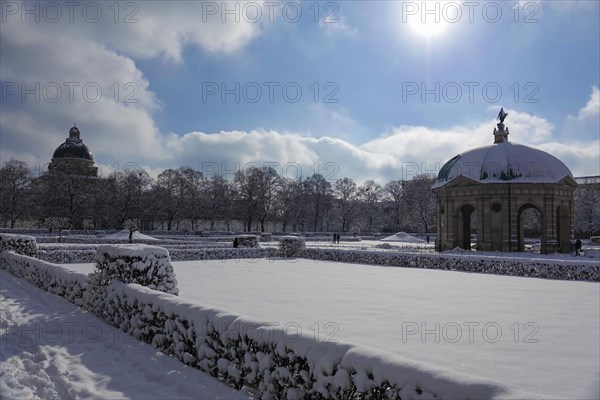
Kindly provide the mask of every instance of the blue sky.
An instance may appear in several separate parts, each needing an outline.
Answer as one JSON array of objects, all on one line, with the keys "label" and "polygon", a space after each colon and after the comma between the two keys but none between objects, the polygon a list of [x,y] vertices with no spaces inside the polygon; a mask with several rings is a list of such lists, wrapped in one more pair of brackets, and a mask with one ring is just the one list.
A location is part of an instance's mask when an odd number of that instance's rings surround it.
[{"label": "blue sky", "polygon": [[[304,177],[314,171],[308,166],[338,165],[334,178],[348,176],[360,181],[370,178],[383,182],[402,177],[406,164],[419,165],[423,172],[431,172],[456,153],[491,143],[495,117],[501,105],[507,109],[512,141],[539,147],[561,158],[576,175],[600,175],[600,141],[598,88],[600,84],[600,1],[403,2],[399,1],[272,2],[273,22],[269,20],[269,6],[263,2],[120,2],[116,16],[114,3],[82,2],[69,22],[68,10],[58,3],[62,17],[42,3],[2,2],[0,77],[2,83],[1,162],[13,156],[43,166],[75,120],[104,170],[132,163],[158,174],[164,168],[190,165],[199,169],[214,162],[228,169],[247,162],[302,165]],[[65,92],[53,98],[50,81],[64,88],[67,81],[78,83],[73,102]],[[97,102],[84,98],[81,88],[92,83],[103,90]],[[34,89],[40,83],[40,101],[22,92],[23,86]],[[92,23],[94,9],[102,8],[102,16]],[[139,102],[126,103],[126,94]],[[236,10],[226,15],[225,7]],[[221,97],[224,87],[231,92]]]}]

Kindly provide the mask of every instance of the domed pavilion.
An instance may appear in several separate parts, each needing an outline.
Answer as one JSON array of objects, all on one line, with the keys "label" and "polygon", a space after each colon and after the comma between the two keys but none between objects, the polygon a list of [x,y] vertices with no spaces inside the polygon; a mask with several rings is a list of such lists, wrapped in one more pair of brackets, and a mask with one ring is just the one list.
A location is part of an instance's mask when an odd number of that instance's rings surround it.
[{"label": "domed pavilion", "polygon": [[[476,226],[476,250],[512,252],[524,250],[524,212],[532,207],[539,213],[541,224],[541,253],[569,252],[572,234],[573,193],[577,185],[568,167],[557,158],[539,149],[508,142],[509,129],[503,123],[508,114],[502,109],[498,117],[499,122],[494,130],[494,144],[470,150],[451,158],[440,170],[433,188],[437,196],[438,216],[436,250],[441,251],[457,248],[471,249],[472,225]],[[476,223],[472,224],[471,217],[476,215]]]},{"label": "domed pavilion", "polygon": [[51,161],[48,168],[50,174],[63,174],[96,177],[98,168],[94,164],[93,155],[89,148],[85,145],[80,137],[80,130],[74,125],[69,132],[69,137],[61,144],[55,150]]}]

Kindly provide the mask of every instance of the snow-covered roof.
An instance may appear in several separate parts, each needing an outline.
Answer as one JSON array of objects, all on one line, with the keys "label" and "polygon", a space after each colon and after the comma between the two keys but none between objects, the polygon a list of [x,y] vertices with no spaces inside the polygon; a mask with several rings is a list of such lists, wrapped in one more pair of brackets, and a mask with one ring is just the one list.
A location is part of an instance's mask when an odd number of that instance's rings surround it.
[{"label": "snow-covered roof", "polygon": [[93,155],[90,149],[85,145],[80,137],[80,130],[75,126],[69,130],[69,136],[64,143],[60,144],[56,149],[53,154],[53,159],[66,158],[74,158],[85,159],[93,161]]},{"label": "snow-covered roof", "polygon": [[557,158],[544,151],[523,145],[503,141],[503,142],[487,146],[476,148],[456,156],[449,160],[441,169],[433,188],[439,188],[451,182],[460,177],[465,177],[478,183],[558,183],[566,177],[574,178],[568,167]]}]

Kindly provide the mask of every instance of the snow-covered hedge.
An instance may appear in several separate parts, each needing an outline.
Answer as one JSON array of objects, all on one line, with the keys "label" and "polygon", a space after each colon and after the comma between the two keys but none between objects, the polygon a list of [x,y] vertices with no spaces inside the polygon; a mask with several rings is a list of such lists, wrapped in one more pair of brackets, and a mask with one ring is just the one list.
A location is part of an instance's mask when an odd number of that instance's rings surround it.
[{"label": "snow-covered hedge", "polygon": [[83,306],[84,293],[88,290],[87,275],[75,272],[58,265],[56,265],[31,257],[14,253],[10,251],[5,251],[0,254],[0,266],[12,274],[42,289],[65,298],[76,305]]},{"label": "snow-covered hedge", "polygon": [[570,280],[600,281],[600,266],[591,265],[549,264],[539,262],[501,259],[469,257],[456,257],[441,255],[414,255],[391,252],[353,251],[334,249],[321,249],[307,248],[298,255],[298,257],[317,260],[388,266],[415,268],[447,270],[517,276],[531,277],[551,279]]},{"label": "snow-covered hedge", "polygon": [[284,236],[279,238],[279,247],[281,255],[285,257],[294,257],[299,255],[306,247],[305,240],[303,237],[295,236]]},{"label": "snow-covered hedge", "polygon": [[131,244],[127,245],[102,245],[97,248],[95,270],[90,276],[90,280],[94,279],[94,284],[104,286],[114,279],[126,283],[136,283],[160,291],[172,294],[178,295],[177,281],[168,251],[161,247],[138,244]]},{"label": "snow-covered hedge", "polygon": [[391,399],[478,398],[511,397],[504,387],[481,379],[464,377],[388,354],[339,343],[317,341],[313,338],[277,327],[238,317],[229,313],[186,302],[176,297],[133,284],[115,282],[109,286],[106,304],[106,320],[131,335],[154,346],[165,353],[173,355],[186,364],[204,371],[238,389],[245,386],[259,399]]},{"label": "snow-covered hedge", "polygon": [[264,232],[260,234],[260,241],[263,242],[269,242],[273,240],[273,235],[270,233]]},{"label": "snow-covered hedge", "polygon": [[41,259],[53,263],[61,264],[80,263],[90,263],[95,261],[96,253],[96,249],[80,249],[50,250],[40,249],[38,256]]},{"label": "snow-covered hedge", "polygon": [[38,247],[35,238],[31,236],[10,234],[6,233],[0,233],[0,252],[8,251],[12,251],[18,254],[26,255],[32,257],[37,257],[38,253]]},{"label": "snow-covered hedge", "polygon": [[236,247],[235,243],[237,243],[237,247],[244,248],[259,248],[260,246],[258,237],[254,235],[239,235],[234,238],[234,247]]},{"label": "snow-covered hedge", "polygon": [[276,248],[266,247],[268,248],[212,248],[190,249],[171,249],[169,252],[173,261],[206,260],[246,259],[249,258],[270,258],[278,256]]},{"label": "snow-covered hedge", "polygon": [[135,244],[127,245],[102,245],[98,247],[96,255],[96,264],[94,272],[89,274],[89,290],[85,298],[85,308],[106,320],[106,298],[109,285],[116,280],[125,283],[135,283],[150,287],[152,289],[176,295],[178,294],[177,282],[171,262],[168,251],[162,247]]}]

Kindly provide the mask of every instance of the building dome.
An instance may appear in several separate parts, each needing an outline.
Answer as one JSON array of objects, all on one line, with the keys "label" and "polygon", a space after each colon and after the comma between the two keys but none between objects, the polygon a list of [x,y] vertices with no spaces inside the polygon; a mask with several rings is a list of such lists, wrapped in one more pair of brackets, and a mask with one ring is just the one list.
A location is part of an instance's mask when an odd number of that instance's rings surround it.
[{"label": "building dome", "polygon": [[464,177],[481,184],[496,184],[505,182],[516,183],[533,183],[552,184],[561,182],[566,177],[573,178],[572,173],[565,164],[555,157],[544,151],[523,145],[513,144],[505,140],[492,145],[476,148],[456,156],[449,160],[441,169],[433,188],[442,187],[460,177]]},{"label": "building dome", "polygon": [[83,142],[80,137],[80,130],[75,126],[70,129],[68,138],[60,145],[56,149],[53,154],[53,159],[70,158],[82,159],[86,160],[93,161],[93,155],[91,151]]}]

